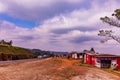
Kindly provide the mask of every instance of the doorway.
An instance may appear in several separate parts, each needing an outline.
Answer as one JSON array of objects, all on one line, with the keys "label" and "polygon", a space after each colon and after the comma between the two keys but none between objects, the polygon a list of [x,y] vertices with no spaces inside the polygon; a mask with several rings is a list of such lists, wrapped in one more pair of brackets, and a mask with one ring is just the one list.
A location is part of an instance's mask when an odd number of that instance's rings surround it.
[{"label": "doorway", "polygon": [[110,68],[111,66],[111,60],[101,60],[101,68]]}]

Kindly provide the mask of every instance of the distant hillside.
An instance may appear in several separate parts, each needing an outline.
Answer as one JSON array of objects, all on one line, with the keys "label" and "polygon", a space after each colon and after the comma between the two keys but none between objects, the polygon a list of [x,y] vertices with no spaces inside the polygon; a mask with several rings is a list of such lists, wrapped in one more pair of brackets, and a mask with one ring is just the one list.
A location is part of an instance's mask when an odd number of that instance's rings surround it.
[{"label": "distant hillside", "polygon": [[[23,59],[33,58],[34,56],[30,50],[24,48],[13,46],[2,44],[0,44],[0,60],[12,60]],[[3,58],[4,58],[5,59],[3,59]]]},{"label": "distant hillside", "polygon": [[29,50],[24,48],[14,46],[4,45],[0,45],[0,55],[1,53],[10,54],[31,54],[33,53]]},{"label": "distant hillside", "polygon": [[68,54],[68,52],[62,52],[52,51],[48,51],[37,49],[32,49],[33,50],[31,50],[33,54],[34,52],[34,54],[39,56],[40,55],[44,55],[44,54],[52,56],[60,55],[58,56]]},{"label": "distant hillside", "polygon": [[46,51],[38,49],[34,49],[30,50],[33,51],[31,52],[37,55],[39,55],[50,54],[50,51]]}]

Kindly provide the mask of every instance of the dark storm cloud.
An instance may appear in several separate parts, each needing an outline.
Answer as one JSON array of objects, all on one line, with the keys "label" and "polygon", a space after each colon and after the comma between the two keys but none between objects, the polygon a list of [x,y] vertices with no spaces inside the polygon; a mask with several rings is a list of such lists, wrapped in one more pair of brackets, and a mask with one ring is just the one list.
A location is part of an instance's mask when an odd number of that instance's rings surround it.
[{"label": "dark storm cloud", "polygon": [[69,28],[65,29],[67,28],[61,29],[51,30],[52,33],[59,34],[64,34],[74,30],[78,30],[83,32],[88,31],[92,31],[99,30],[97,28],[87,27],[72,27],[74,28]]},{"label": "dark storm cloud", "polygon": [[[87,8],[85,9],[89,8],[87,5],[88,3],[86,5],[85,2],[84,0],[83,3],[80,2],[81,3],[77,2],[79,3],[69,3],[65,1],[57,1],[51,4],[52,5],[45,6],[41,6],[37,4],[36,6],[31,8],[26,8],[28,7],[22,6],[22,5],[15,2],[6,1],[2,1],[6,7],[7,9],[6,13],[11,16],[16,17],[21,19],[25,19],[35,21],[39,21],[37,22],[41,21],[51,18],[51,17],[59,15],[64,13],[68,13],[74,10],[76,10],[80,8],[84,8],[82,7]],[[85,7],[83,6],[83,4],[84,2],[84,5],[85,5],[87,6]]]},{"label": "dark storm cloud", "polygon": [[87,36],[83,36],[81,37],[77,37],[71,40],[70,41],[70,42],[75,43],[82,43],[90,41],[97,41],[101,40],[97,37]]},{"label": "dark storm cloud", "polygon": [[26,41],[30,41],[36,39],[32,36],[19,36],[19,39]]}]

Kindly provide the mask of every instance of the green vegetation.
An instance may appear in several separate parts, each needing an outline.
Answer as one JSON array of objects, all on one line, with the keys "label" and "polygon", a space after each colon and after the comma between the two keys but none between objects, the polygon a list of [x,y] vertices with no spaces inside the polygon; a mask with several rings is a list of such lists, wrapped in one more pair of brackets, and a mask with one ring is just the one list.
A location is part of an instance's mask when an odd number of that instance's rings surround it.
[{"label": "green vegetation", "polygon": [[95,67],[93,65],[87,64],[81,62],[73,64],[76,66],[80,66],[89,67]]},{"label": "green vegetation", "polygon": [[79,73],[74,70],[70,67],[67,67],[62,70],[58,72],[60,73],[57,72],[53,74],[57,75],[55,76],[60,76],[66,79],[69,79],[74,76],[77,76]]},{"label": "green vegetation", "polygon": [[31,54],[33,53],[29,50],[24,48],[12,46],[7,45],[3,44],[5,45],[1,44],[0,45],[0,55],[1,53],[8,54]]},{"label": "green vegetation", "polygon": [[120,74],[120,70],[114,70],[110,68],[108,69],[101,69],[108,72],[109,72],[113,74],[115,74],[119,76]]},{"label": "green vegetation", "polygon": [[114,70],[111,68],[105,69],[107,68],[98,68],[92,65],[88,64],[87,64],[80,62],[81,63],[76,63],[73,65],[78,66],[82,66],[87,67],[100,69],[111,73],[113,74],[120,75],[120,70]]},{"label": "green vegetation", "polygon": [[30,50],[24,48],[13,46],[2,44],[0,44],[0,60],[14,60],[23,59],[27,59],[35,57]]},{"label": "green vegetation", "polygon": [[54,64],[61,64],[63,61],[59,59],[54,58],[53,61]]}]

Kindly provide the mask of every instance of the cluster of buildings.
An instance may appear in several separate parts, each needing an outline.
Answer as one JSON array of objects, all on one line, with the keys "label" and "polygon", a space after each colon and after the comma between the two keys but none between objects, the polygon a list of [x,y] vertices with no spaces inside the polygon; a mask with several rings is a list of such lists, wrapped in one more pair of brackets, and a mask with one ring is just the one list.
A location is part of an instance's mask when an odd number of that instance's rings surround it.
[{"label": "cluster of buildings", "polygon": [[89,50],[91,51],[86,51],[83,58],[84,59],[84,63],[93,65],[100,68],[107,68],[120,69],[120,56],[111,54],[101,54],[97,53],[94,51]]},{"label": "cluster of buildings", "polygon": [[68,54],[67,54],[64,56],[63,57],[71,58],[76,59],[80,59],[84,62],[82,63],[89,64],[90,64],[97,67],[102,68],[107,68],[120,69],[120,56],[118,55],[108,54],[104,54],[95,52],[95,51],[92,47],[91,50],[85,50],[82,52],[77,53],[79,52],[72,52]]},{"label": "cluster of buildings", "polygon": [[40,53],[38,54],[38,58],[42,58],[53,57],[59,57],[66,58],[70,59],[68,58],[77,59],[81,59],[82,63],[89,64],[90,64],[97,67],[102,68],[107,68],[120,69],[120,56],[111,54],[104,54],[95,52],[94,48],[89,49],[91,50],[85,50],[81,52],[69,52],[71,53],[65,52],[58,52],[52,51],[50,52],[46,51],[48,52],[44,51],[41,51],[43,52],[36,50],[38,51],[35,50],[36,53]]}]

